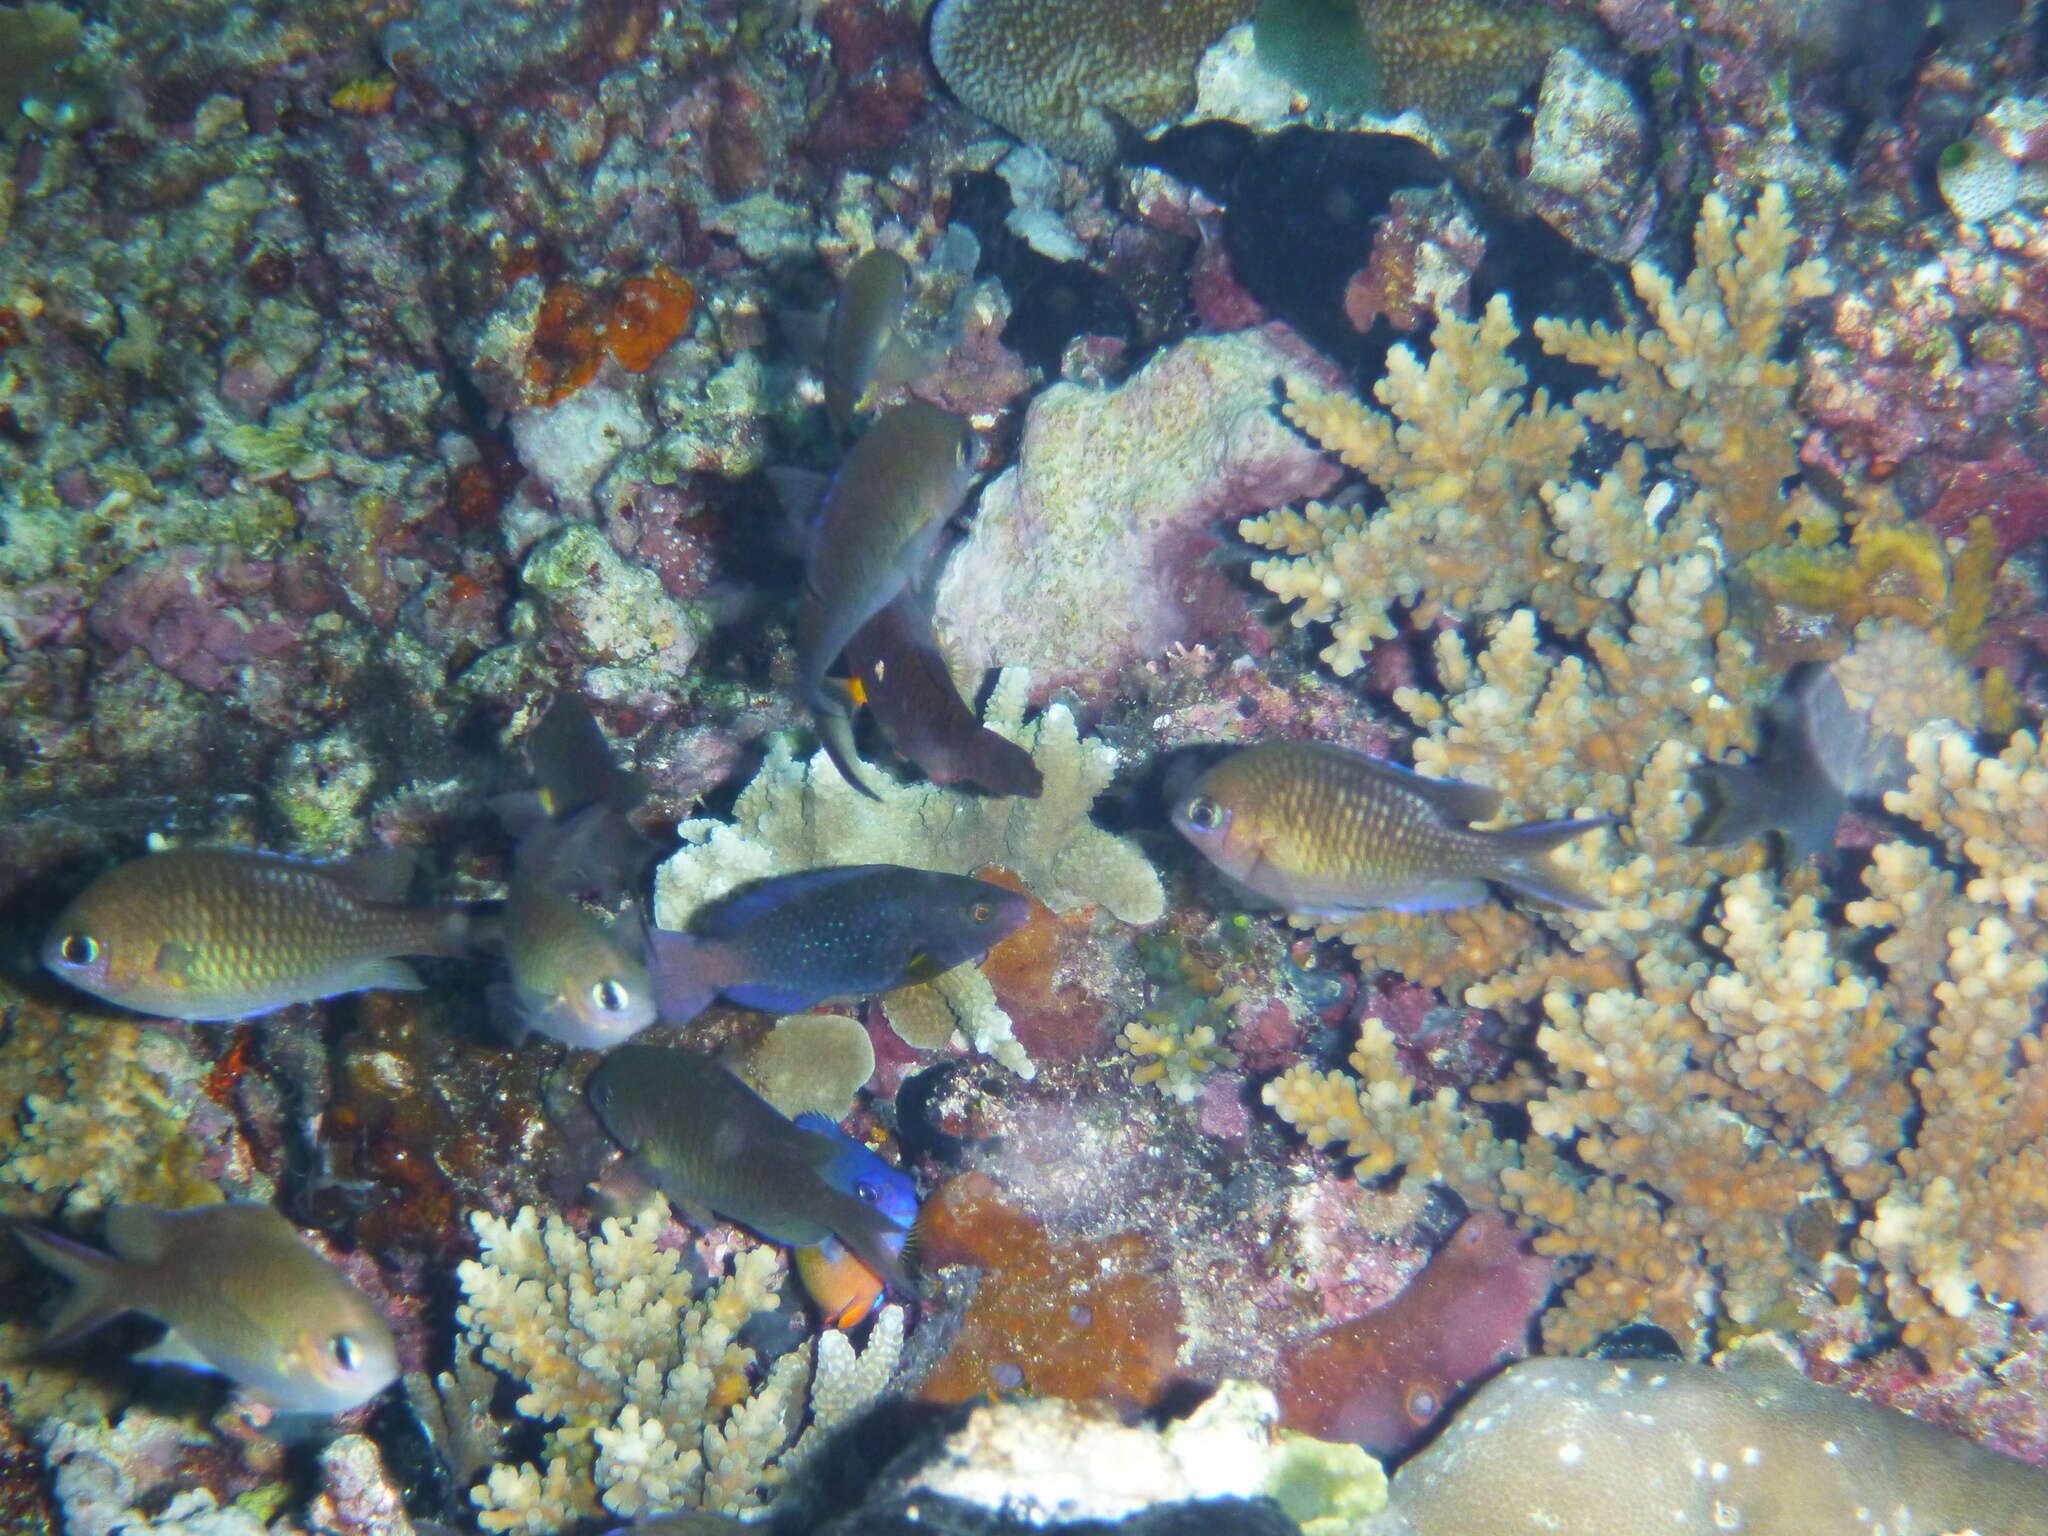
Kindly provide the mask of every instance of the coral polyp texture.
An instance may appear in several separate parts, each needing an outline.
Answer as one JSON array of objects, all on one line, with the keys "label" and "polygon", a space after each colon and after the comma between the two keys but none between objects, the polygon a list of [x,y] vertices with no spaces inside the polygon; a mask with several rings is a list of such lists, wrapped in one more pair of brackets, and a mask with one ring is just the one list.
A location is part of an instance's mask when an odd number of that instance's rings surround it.
[{"label": "coral polyp texture", "polygon": [[1052,6],[1033,0],[941,0],[932,17],[932,53],[939,75],[969,109],[1026,141],[1092,169],[1107,165],[1119,147],[1112,116],[1147,130],[1180,113],[1193,99],[1195,66],[1205,48],[1232,25],[1249,17],[1255,0],[1072,0]]}]

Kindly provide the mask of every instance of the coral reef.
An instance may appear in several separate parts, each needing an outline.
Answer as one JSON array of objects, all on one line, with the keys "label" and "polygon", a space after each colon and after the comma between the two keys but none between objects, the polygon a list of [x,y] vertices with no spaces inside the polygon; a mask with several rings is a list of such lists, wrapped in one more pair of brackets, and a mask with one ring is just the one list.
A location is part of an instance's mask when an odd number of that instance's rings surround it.
[{"label": "coral reef", "polygon": [[1383,1505],[1386,1481],[1376,1462],[1355,1447],[1332,1445],[1276,1428],[1277,1408],[1267,1390],[1243,1381],[1225,1381],[1194,1413],[1158,1429],[1125,1425],[1105,1413],[1050,1399],[978,1407],[965,1424],[904,1481],[910,1491],[959,1501],[1039,1526],[1084,1521],[1115,1521],[1155,1505],[1201,1500],[1271,1498],[1310,1536],[1339,1536]]},{"label": "coral reef", "polygon": [[982,1174],[963,1174],[933,1193],[920,1212],[919,1228],[926,1266],[973,1265],[982,1271],[957,1335],[918,1391],[928,1401],[951,1403],[1011,1392],[1142,1407],[1154,1404],[1174,1376],[1181,1331],[1180,1311],[1154,1241],[1136,1230],[1081,1241],[1055,1236],[1041,1219],[1005,1201],[993,1180]]},{"label": "coral reef", "polygon": [[518,1412],[552,1424],[538,1463],[497,1464],[471,1492],[484,1530],[543,1536],[608,1511],[623,1516],[687,1507],[738,1513],[758,1508],[804,1455],[797,1428],[809,1393],[814,1419],[828,1427],[853,1413],[888,1383],[903,1336],[900,1309],[885,1309],[863,1352],[841,1344],[828,1351],[806,1345],[776,1358],[757,1382],[750,1375],[757,1353],[736,1339],[750,1319],[774,1307],[783,1274],[774,1249],[753,1247],[737,1254],[730,1274],[701,1289],[684,1264],[684,1251],[663,1241],[670,1223],[656,1210],[626,1222],[610,1219],[591,1240],[527,1206],[510,1223],[480,1212],[473,1219],[483,1256],[458,1268],[465,1298],[456,1318],[485,1361],[525,1385]]},{"label": "coral reef", "polygon": [[[1507,301],[1497,296],[1477,323],[1442,316],[1427,365],[1407,346],[1396,346],[1374,394],[1390,415],[1327,392],[1290,390],[1289,418],[1370,480],[1386,501],[1382,508],[1317,503],[1246,520],[1243,537],[1279,555],[1254,564],[1253,575],[1279,596],[1302,603],[1293,621],[1333,625],[1324,659],[1343,676],[1358,668],[1372,643],[1394,638],[1396,603],[1418,623],[1497,612],[1528,601],[1547,624],[1579,634],[1647,567],[1691,549],[1711,530],[1732,560],[1756,552],[1798,521],[1826,521],[1811,501],[1788,501],[1781,488],[1797,468],[1790,366],[1770,360],[1790,306],[1830,291],[1819,262],[1786,267],[1794,236],[1786,197],[1768,189],[1742,224],[1722,199],[1708,199],[1696,234],[1697,266],[1681,287],[1645,261],[1632,274],[1655,329],[1538,321],[1533,330],[1546,349],[1616,380],[1563,406],[1526,391],[1527,372],[1507,354],[1518,334]],[[1592,487],[1572,479],[1573,459],[1590,427],[1603,427],[1669,458],[1671,468],[1702,489],[1682,503],[1668,484],[1645,491],[1648,457],[1627,453]]]},{"label": "coral reef", "polygon": [[967,107],[1024,140],[1095,170],[1107,165],[1118,149],[1110,114],[1144,130],[1174,117],[1192,100],[1195,64],[1208,44],[1251,12],[1252,0],[1082,0],[1050,8],[1025,0],[941,0],[932,18],[932,56],[940,76]]},{"label": "coral reef", "polygon": [[1677,1523],[1736,1528],[1762,1536],[1900,1526],[1942,1531],[1993,1530],[2027,1536],[2048,1530],[2048,1474],[1981,1449],[1923,1423],[1808,1383],[1781,1361],[1740,1359],[1724,1368],[1560,1360],[1532,1361],[1511,1368],[1479,1394],[1438,1440],[1394,1477],[1386,1510],[1365,1527],[1374,1536],[1506,1536],[1546,1525],[1560,1508],[1577,1511],[1574,1528],[1595,1536],[1642,1530],[1645,1508]]},{"label": "coral reef", "polygon": [[[984,719],[991,728],[1026,748],[1044,779],[1038,799],[983,797],[934,785],[881,783],[879,802],[864,798],[841,778],[822,752],[803,764],[776,748],[734,804],[732,822],[691,819],[678,828],[685,845],[657,872],[655,917],[662,927],[685,929],[694,911],[744,882],[815,866],[893,862],[964,875],[994,866],[1011,871],[1054,913],[1100,904],[1122,923],[1149,924],[1161,916],[1165,900],[1157,875],[1135,844],[1094,827],[1088,812],[1119,766],[1116,749],[1080,736],[1067,706],[1052,704],[1027,725],[1023,717],[1028,678],[1020,668],[1004,671],[989,699]],[[1025,1073],[1032,1069],[986,979],[972,966],[961,966],[935,981],[890,995],[889,1015],[906,1041],[929,1048],[959,1030],[974,1047]]]},{"label": "coral reef", "polygon": [[[1218,545],[1217,524],[1283,497],[1318,494],[1330,485],[1331,468],[1270,414],[1274,380],[1304,391],[1330,378],[1285,332],[1277,328],[1189,338],[1162,353],[1122,385],[1104,391],[1062,382],[1033,399],[1026,413],[1018,460],[982,493],[972,531],[944,566],[935,595],[935,615],[952,664],[972,677],[997,664],[1026,666],[1038,700],[1065,686],[1094,698],[1118,687],[1129,670],[1176,645],[1213,642],[1248,627],[1242,598],[1207,558]],[[1102,600],[1104,571],[1122,572],[1128,583],[1113,603]]]}]

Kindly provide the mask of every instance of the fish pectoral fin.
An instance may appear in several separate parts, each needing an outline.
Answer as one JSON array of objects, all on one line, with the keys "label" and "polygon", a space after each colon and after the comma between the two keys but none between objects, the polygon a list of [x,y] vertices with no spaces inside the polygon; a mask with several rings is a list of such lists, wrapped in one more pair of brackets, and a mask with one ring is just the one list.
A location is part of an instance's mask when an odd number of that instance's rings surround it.
[{"label": "fish pectoral fin", "polygon": [[494,1031],[510,1046],[515,1049],[522,1045],[532,1030],[529,1013],[519,988],[510,982],[495,982],[484,989],[487,1017]]},{"label": "fish pectoral fin", "polygon": [[132,1357],[137,1361],[150,1364],[176,1366],[214,1374],[221,1374],[218,1367],[202,1355],[183,1335],[174,1329],[168,1329],[159,1341]]},{"label": "fish pectoral fin", "polygon": [[168,940],[161,945],[153,961],[153,969],[160,978],[178,985],[189,985],[199,962],[199,951],[195,946],[176,940]]}]

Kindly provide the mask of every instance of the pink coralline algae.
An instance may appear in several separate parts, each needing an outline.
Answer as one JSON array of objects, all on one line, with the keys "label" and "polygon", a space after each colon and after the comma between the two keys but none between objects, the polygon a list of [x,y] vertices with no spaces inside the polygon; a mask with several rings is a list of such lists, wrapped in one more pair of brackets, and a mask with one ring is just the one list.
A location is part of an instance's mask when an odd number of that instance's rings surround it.
[{"label": "pink coralline algae", "polygon": [[280,659],[301,644],[307,621],[330,603],[318,584],[286,581],[277,561],[250,558],[232,549],[210,550],[189,546],[171,548],[136,561],[110,579],[100,590],[90,610],[89,625],[95,638],[118,651],[139,648],[154,665],[201,691],[220,692],[238,684],[244,666]]},{"label": "pink coralline algae", "polygon": [[1093,696],[1116,686],[1121,673],[1175,646],[1228,636],[1251,626],[1250,606],[1210,558],[1230,520],[1256,508],[1323,493],[1335,479],[1332,466],[1272,412],[1275,384],[1282,378],[1318,379],[1329,375],[1283,327],[1191,338],[1161,354],[1121,387],[1105,390],[1060,383],[1035,399],[1027,413],[1019,461],[985,490],[972,532],[948,564],[938,587],[936,618],[949,657],[972,677],[997,664],[1028,666],[1036,698],[1067,686]]},{"label": "pink coralline algae", "polygon": [[1520,1236],[1497,1214],[1474,1213],[1411,1284],[1384,1307],[1313,1336],[1285,1355],[1279,1394],[1286,1426],[1326,1439],[1357,1441],[1381,1456],[1406,1449],[1429,1428],[1458,1393],[1504,1361],[1524,1354],[1528,1330],[1552,1288],[1551,1262],[1530,1252]]}]

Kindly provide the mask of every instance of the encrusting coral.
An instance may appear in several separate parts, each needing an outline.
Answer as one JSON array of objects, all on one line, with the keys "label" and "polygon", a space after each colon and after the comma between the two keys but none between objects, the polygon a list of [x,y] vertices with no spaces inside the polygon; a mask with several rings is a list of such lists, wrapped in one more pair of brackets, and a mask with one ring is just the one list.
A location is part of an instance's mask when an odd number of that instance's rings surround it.
[{"label": "encrusting coral", "polygon": [[470,1493],[485,1531],[545,1536],[599,1516],[700,1508],[736,1514],[762,1507],[810,1449],[797,1433],[808,1393],[814,1424],[828,1428],[863,1407],[889,1382],[902,1341],[902,1310],[885,1308],[864,1351],[846,1343],[800,1347],[771,1362],[755,1382],[756,1351],[736,1341],[749,1320],[776,1307],[783,1269],[777,1251],[762,1246],[738,1253],[731,1273],[700,1290],[678,1248],[661,1246],[666,1214],[653,1209],[628,1222],[610,1220],[588,1241],[563,1221],[525,1207],[510,1223],[481,1212],[472,1217],[483,1255],[461,1265],[463,1347],[479,1344],[484,1361],[527,1386],[516,1406],[525,1417],[552,1422],[538,1462],[495,1465]]},{"label": "encrusting coral", "polygon": [[[1515,1215],[1545,1254],[1579,1267],[1543,1327],[1551,1351],[1584,1350],[1615,1326],[1649,1319],[1698,1352],[1720,1337],[1790,1324],[1821,1281],[1841,1306],[1865,1296],[1931,1362],[1950,1365],[1980,1341],[1987,1296],[2016,1296],[2015,1255],[2048,1221],[2048,1069],[2031,1028],[2047,978],[2035,893],[2047,869],[2038,742],[2020,734],[1997,759],[1979,757],[1963,732],[1980,724],[1978,693],[1947,659],[1946,618],[1920,604],[1858,622],[1839,675],[1880,734],[1905,739],[1913,776],[1885,805],[1940,843],[1945,860],[1903,840],[1873,850],[1864,899],[1836,918],[1810,865],[1768,875],[1763,844],[1714,851],[1686,845],[1701,811],[1690,768],[1752,745],[1752,721],[1775,682],[1730,614],[1731,563],[1791,533],[1808,549],[1839,548],[1840,521],[1808,487],[1782,488],[1796,466],[1788,371],[1771,361],[1786,305],[1827,288],[1818,269],[1784,269],[1792,234],[1782,195],[1768,192],[1739,230],[1715,198],[1702,215],[1699,268],[1682,288],[1639,266],[1636,284],[1660,329],[1536,326],[1547,346],[1615,377],[1621,387],[1580,396],[1570,413],[1635,438],[1593,488],[1527,462],[1484,481],[1465,471],[1475,418],[1514,459],[1530,444],[1577,440],[1539,393],[1518,416],[1496,390],[1517,388],[1479,341],[1506,342],[1504,310],[1473,327],[1445,320],[1429,371],[1407,360],[1381,391],[1399,422],[1335,401],[1295,402],[1296,416],[1387,488],[1389,509],[1329,537],[1329,515],[1278,513],[1247,530],[1296,556],[1266,565],[1268,585],[1321,594],[1309,611],[1339,619],[1328,659],[1344,670],[1391,619],[1361,572],[1384,560],[1423,617],[1528,602],[1498,620],[1476,653],[1455,630],[1437,636],[1437,692],[1404,687],[1395,698],[1422,731],[1412,752],[1420,772],[1499,787],[1514,818],[1587,808],[1625,821],[1558,856],[1606,905],[1602,912],[1519,911],[1497,903],[1442,915],[1367,914],[1336,927],[1363,961],[1535,1024],[1536,1061],[1471,1096],[1418,1090],[1387,1027],[1365,1018],[1349,1075],[1296,1066],[1266,1087],[1266,1100],[1317,1144],[1341,1144],[1367,1179],[1398,1171]],[[1490,499],[1491,545],[1461,547],[1462,507],[1514,474],[1515,495]],[[1856,1231],[1846,1252],[1813,1254],[1799,1232]],[[1505,1135],[1485,1101],[1519,1104],[1531,1134]],[[1688,497],[1644,479],[1666,459],[1696,488]],[[1569,652],[1545,646],[1546,628],[1579,638]]]},{"label": "encrusting coral", "polygon": [[[1039,798],[987,797],[928,784],[878,783],[879,800],[868,800],[848,785],[822,752],[801,763],[778,745],[737,800],[731,821],[688,819],[677,828],[684,844],[656,875],[656,921],[664,928],[685,929],[696,910],[745,882],[818,866],[892,862],[961,875],[997,867],[1017,874],[1031,894],[1058,914],[1099,903],[1120,921],[1142,926],[1159,920],[1166,905],[1158,876],[1136,844],[1095,827],[1089,810],[1118,770],[1118,750],[1082,736],[1064,705],[1053,704],[1027,724],[1023,718],[1028,679],[1020,668],[1002,672],[984,712],[987,726],[1024,747],[1044,778]],[[974,1046],[1028,1076],[1032,1069],[986,979],[973,965],[963,965],[932,982],[891,994],[884,1007],[903,1038],[920,1047],[941,1044],[957,1029]]]},{"label": "encrusting coral", "polygon": [[1204,48],[1254,9],[1253,0],[1072,0],[1051,7],[1035,0],[940,0],[931,23],[932,58],[940,76],[967,107],[1026,141],[1096,170],[1114,158],[1119,143],[1109,113],[1143,130],[1153,127],[1182,111],[1193,98],[1195,66]]}]

